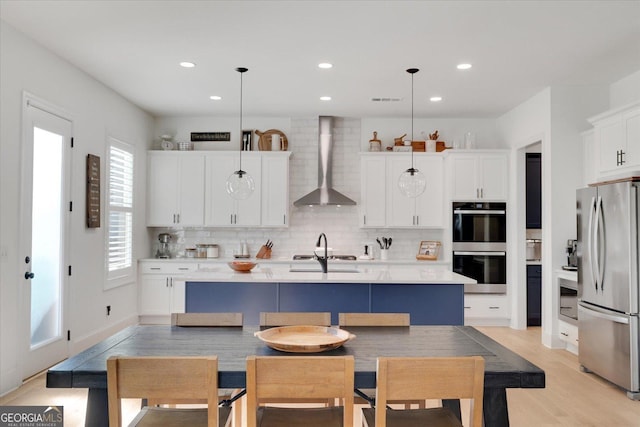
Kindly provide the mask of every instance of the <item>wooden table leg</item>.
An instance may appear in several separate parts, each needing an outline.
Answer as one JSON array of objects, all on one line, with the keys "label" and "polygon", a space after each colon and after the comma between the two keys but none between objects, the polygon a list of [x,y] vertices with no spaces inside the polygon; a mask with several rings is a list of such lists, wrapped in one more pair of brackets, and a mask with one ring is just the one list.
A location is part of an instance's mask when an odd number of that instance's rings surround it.
[{"label": "wooden table leg", "polygon": [[90,388],[88,392],[85,423],[85,427],[108,427],[109,422],[108,415],[108,405],[107,388]]},{"label": "wooden table leg", "polygon": [[485,388],[484,391],[483,405],[484,425],[486,427],[509,427],[509,422],[506,393],[506,389],[502,388]]}]

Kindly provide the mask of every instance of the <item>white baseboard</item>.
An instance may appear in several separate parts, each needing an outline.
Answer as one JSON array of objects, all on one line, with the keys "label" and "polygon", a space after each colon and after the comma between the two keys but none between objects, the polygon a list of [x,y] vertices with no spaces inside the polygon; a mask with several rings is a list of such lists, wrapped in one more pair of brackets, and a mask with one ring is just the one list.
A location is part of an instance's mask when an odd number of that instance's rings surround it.
[{"label": "white baseboard", "polygon": [[478,317],[474,318],[465,317],[464,322],[465,326],[500,326],[511,327],[511,322],[509,318],[482,318]]},{"label": "white baseboard", "polygon": [[171,315],[140,315],[139,318],[139,324],[156,325],[167,325],[171,324]]},{"label": "white baseboard", "polygon": [[138,315],[133,315],[126,318],[121,321],[102,329],[72,340],[69,351],[70,351],[70,355],[74,355],[92,346],[125,328],[132,325],[136,325],[138,322]]}]

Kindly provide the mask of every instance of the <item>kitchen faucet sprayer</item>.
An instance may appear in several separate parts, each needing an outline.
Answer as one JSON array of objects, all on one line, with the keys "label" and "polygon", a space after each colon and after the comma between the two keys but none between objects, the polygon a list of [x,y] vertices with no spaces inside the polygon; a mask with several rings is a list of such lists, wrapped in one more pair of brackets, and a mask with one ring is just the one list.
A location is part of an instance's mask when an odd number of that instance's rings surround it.
[{"label": "kitchen faucet sprayer", "polygon": [[320,263],[323,273],[328,273],[328,254],[327,247],[328,247],[326,234],[321,233],[318,238],[316,245],[316,248],[320,247],[321,241],[324,236],[324,257],[317,256],[319,255],[314,250],[314,258]]}]

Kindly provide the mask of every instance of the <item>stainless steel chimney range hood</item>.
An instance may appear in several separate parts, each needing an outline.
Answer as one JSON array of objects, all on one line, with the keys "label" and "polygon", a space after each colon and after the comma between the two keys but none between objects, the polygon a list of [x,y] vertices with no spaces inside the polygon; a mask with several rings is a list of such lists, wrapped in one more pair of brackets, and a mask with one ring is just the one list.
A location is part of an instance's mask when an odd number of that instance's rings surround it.
[{"label": "stainless steel chimney range hood", "polygon": [[317,188],[294,202],[294,206],[311,206],[316,205],[325,206],[348,205],[355,205],[356,202],[332,188],[332,166],[333,140],[332,136],[333,120],[332,116],[319,116],[319,123],[318,167],[318,188]]}]

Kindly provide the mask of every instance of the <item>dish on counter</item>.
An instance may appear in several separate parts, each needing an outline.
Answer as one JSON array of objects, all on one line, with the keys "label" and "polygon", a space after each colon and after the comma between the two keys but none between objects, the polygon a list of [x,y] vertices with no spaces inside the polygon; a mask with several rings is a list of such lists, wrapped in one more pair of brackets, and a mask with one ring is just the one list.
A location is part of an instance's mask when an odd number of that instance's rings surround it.
[{"label": "dish on counter", "polygon": [[251,271],[257,264],[253,262],[247,261],[231,261],[233,262],[228,262],[229,267],[235,271],[238,272],[242,272],[247,273]]},{"label": "dish on counter", "polygon": [[253,333],[254,335],[270,347],[279,351],[295,353],[314,353],[332,350],[338,348],[351,339],[355,338],[355,335],[343,329],[321,326],[299,325],[295,326],[276,327]]}]

